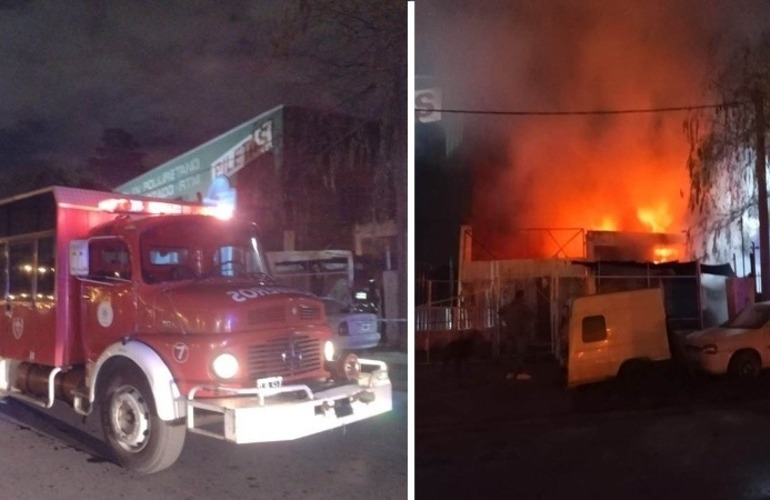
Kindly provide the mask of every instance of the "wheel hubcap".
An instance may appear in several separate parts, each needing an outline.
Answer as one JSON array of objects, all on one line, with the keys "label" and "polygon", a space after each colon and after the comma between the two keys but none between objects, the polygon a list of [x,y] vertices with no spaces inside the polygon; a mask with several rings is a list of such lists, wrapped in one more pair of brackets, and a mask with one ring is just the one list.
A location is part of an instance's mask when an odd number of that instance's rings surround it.
[{"label": "wheel hubcap", "polygon": [[115,393],[111,401],[110,416],[113,432],[118,442],[123,449],[132,452],[141,451],[147,443],[150,428],[149,409],[141,393],[131,386],[122,386]]}]

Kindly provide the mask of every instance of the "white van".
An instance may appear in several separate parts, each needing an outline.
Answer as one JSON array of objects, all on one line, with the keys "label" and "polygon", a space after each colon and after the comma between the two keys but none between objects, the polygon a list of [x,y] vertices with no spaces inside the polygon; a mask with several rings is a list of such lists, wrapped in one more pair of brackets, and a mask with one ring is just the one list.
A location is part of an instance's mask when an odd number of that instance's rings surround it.
[{"label": "white van", "polygon": [[648,367],[654,362],[671,359],[666,327],[666,319],[662,289],[655,288],[584,296],[574,299],[570,309],[567,334],[568,347],[567,366],[567,388],[595,382],[615,377],[628,370]]}]

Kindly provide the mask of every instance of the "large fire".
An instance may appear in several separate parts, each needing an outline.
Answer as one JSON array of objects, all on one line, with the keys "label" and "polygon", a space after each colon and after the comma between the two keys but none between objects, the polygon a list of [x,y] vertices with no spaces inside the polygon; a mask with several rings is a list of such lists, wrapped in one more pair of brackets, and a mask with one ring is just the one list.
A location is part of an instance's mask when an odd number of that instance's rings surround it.
[{"label": "large fire", "polygon": [[[480,243],[474,258],[512,259],[527,258],[588,258],[585,237],[588,232],[595,231],[626,233],[671,234],[681,241],[681,231],[685,227],[686,201],[682,195],[683,187],[688,185],[683,160],[687,156],[671,143],[668,154],[647,151],[635,140],[633,131],[619,127],[613,135],[613,143],[604,148],[579,145],[572,141],[558,163],[552,163],[547,144],[541,144],[537,135],[524,141],[527,147],[513,149],[513,165],[528,165],[520,170],[513,166],[502,176],[492,175],[474,184],[474,216],[471,222],[475,239]],[[683,243],[650,246],[643,252],[618,253],[618,259],[643,259],[654,263],[686,259]],[[635,157],[639,160],[625,160],[623,168],[614,167],[615,158]],[[522,133],[527,136],[535,133],[530,130]]]},{"label": "large fire", "polygon": [[[468,222],[474,230],[474,256],[483,259],[524,258],[578,258],[585,256],[584,235],[589,231],[681,234],[686,227],[688,176],[686,165],[690,146],[682,128],[687,112],[600,112],[604,110],[651,110],[711,102],[714,98],[699,90],[715,57],[713,44],[701,43],[715,34],[724,35],[721,21],[724,9],[711,5],[696,9],[680,2],[555,2],[503,2],[496,8],[436,9],[432,12],[442,20],[440,32],[433,33],[426,24],[431,43],[424,47],[443,87],[445,107],[524,112],[514,116],[466,115],[441,118],[448,123],[446,136],[461,142],[470,157],[468,171],[473,183],[473,207]],[[648,257],[655,260],[688,259],[682,250]]]},{"label": "large fire", "polygon": [[648,227],[651,232],[660,233],[664,233],[669,230],[673,219],[668,209],[668,203],[663,203],[654,207],[642,207],[637,210],[637,214],[639,221]]},{"label": "large fire", "polygon": [[678,260],[679,256],[679,252],[681,249],[675,246],[655,245],[653,248],[653,256],[652,260],[657,263],[664,262],[668,262]]}]

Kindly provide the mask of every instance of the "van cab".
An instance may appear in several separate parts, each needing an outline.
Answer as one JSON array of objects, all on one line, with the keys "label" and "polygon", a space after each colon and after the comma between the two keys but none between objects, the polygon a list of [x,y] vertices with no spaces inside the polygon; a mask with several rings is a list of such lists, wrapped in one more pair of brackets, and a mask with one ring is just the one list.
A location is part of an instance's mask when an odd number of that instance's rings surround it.
[{"label": "van cab", "polygon": [[662,288],[647,289],[590,295],[576,298],[570,307],[568,325],[567,387],[573,387],[617,377],[622,372],[671,358],[666,326],[666,319]]}]

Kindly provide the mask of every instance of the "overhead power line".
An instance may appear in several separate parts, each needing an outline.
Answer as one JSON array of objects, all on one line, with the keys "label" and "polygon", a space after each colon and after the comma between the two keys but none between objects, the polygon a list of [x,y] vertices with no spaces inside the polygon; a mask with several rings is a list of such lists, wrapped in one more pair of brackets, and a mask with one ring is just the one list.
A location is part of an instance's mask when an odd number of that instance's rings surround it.
[{"label": "overhead power line", "polygon": [[636,114],[647,113],[656,113],[682,111],[692,111],[706,109],[710,109],[735,107],[750,103],[749,102],[735,101],[724,103],[683,106],[652,108],[613,109],[597,110],[548,111],[522,110],[518,111],[490,110],[455,109],[435,108],[431,109],[427,108],[415,108],[415,112],[434,113],[472,114],[481,115],[524,116],[563,116],[596,115]]}]

